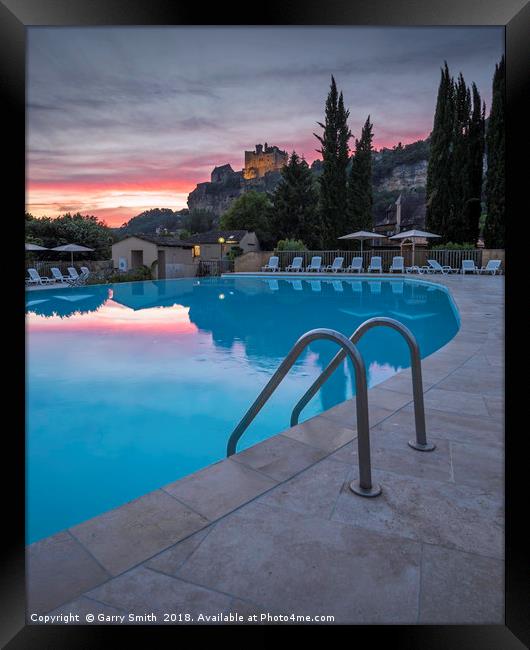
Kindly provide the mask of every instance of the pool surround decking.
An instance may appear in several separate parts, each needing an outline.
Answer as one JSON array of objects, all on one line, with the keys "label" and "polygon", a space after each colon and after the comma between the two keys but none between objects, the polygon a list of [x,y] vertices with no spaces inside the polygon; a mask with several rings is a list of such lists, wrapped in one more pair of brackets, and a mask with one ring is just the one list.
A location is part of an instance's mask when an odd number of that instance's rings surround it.
[{"label": "pool surround decking", "polygon": [[[373,479],[382,485],[382,495],[371,500],[351,493],[348,482],[357,477],[355,400],[349,400],[235,455],[27,547],[27,614],[79,613],[83,624],[85,614],[171,613],[214,614],[222,612],[318,615],[333,614],[336,623],[503,623],[504,614],[503,514],[504,498],[504,423],[503,276],[449,275],[393,276],[447,286],[460,312],[461,328],[448,344],[421,362],[428,440],[437,444],[434,453],[414,452],[406,443],[415,436],[410,368],[368,390]],[[330,274],[311,274],[312,279],[329,278]]]}]

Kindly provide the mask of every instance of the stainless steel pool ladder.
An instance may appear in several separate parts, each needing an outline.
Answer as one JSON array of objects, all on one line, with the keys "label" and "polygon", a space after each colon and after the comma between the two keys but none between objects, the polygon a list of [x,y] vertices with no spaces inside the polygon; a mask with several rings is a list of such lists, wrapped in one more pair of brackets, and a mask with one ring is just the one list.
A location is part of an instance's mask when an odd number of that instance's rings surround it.
[{"label": "stainless steel pool ladder", "polygon": [[237,443],[245,431],[268,400],[302,352],[310,343],[318,339],[335,341],[341,348],[330,363],[295,406],[291,418],[291,426],[297,424],[300,412],[344,359],[349,356],[355,368],[356,404],[359,479],[350,483],[350,490],[362,496],[373,497],[381,494],[381,486],[372,483],[369,432],[368,404],[366,370],[363,359],[355,345],[366,331],[376,326],[387,326],[401,333],[407,342],[411,353],[411,360],[416,429],[416,440],[408,442],[412,448],[422,451],[432,451],[436,445],[427,442],[426,437],[420,351],[415,338],[408,328],[396,320],[384,317],[376,317],[366,321],[348,338],[334,330],[322,328],[311,330],[300,337],[232,433],[227,444],[227,456],[233,455],[236,451]]}]

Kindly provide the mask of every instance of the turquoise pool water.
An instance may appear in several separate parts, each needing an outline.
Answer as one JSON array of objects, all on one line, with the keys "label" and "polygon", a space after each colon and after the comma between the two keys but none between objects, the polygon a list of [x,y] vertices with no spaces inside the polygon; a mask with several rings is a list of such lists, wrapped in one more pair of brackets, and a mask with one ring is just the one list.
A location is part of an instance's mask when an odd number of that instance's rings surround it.
[{"label": "turquoise pool water", "polygon": [[[413,330],[424,358],[450,340],[459,329],[458,314],[447,291],[432,284],[408,280],[334,280],[277,279],[252,277],[168,280],[27,292],[27,541],[32,542],[101,513],[223,458],[230,433],[299,336],[311,328],[331,327],[349,336],[361,322],[376,315],[394,317]],[[309,347],[238,444],[241,450],[287,427],[292,407],[337,351],[332,342],[316,342]],[[384,327],[367,332],[360,345],[372,386],[410,364],[407,346],[397,333]],[[336,372],[302,414],[301,421],[352,396],[353,370],[348,361]]]}]

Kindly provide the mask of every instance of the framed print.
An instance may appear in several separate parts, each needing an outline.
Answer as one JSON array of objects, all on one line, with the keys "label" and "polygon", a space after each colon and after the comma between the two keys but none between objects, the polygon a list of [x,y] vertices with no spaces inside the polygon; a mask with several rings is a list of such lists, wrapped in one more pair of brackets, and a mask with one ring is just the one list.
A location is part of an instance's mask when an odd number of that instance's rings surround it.
[{"label": "framed print", "polygon": [[[519,648],[529,641],[521,487],[523,472],[509,382],[512,308],[521,303],[510,284],[524,255],[512,249],[516,202],[526,187],[513,156],[523,141],[522,88],[527,77],[528,6],[519,0],[508,3],[329,3],[268,4],[257,21],[247,24],[233,8],[203,8],[160,2],[2,2],[1,60],[9,128],[5,187],[14,231],[24,222],[25,326],[15,317],[21,360],[8,382],[19,392],[17,436],[5,436],[5,457],[15,470],[4,492],[14,515],[6,519],[4,644],[6,648],[92,646],[110,633],[146,627],[158,634],[185,627],[342,626],[399,647]],[[18,314],[18,237],[6,268],[6,285],[15,297],[5,308]]]}]

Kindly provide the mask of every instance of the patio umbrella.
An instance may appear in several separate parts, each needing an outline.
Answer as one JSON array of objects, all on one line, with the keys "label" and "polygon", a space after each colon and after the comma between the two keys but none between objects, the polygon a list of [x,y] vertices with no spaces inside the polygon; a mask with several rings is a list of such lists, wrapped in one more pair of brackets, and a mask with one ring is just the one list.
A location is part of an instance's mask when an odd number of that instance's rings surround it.
[{"label": "patio umbrella", "polygon": [[28,251],[37,251],[50,250],[47,248],[36,244],[30,243],[25,243],[25,250]]},{"label": "patio umbrella", "polygon": [[363,250],[363,241],[366,240],[380,238],[385,238],[385,236],[380,234],[368,231],[362,231],[362,230],[337,238],[342,240],[347,239],[355,239],[360,240],[361,244],[361,255]]},{"label": "patio umbrella", "polygon": [[59,246],[50,250],[61,252],[71,252],[71,262],[73,266],[73,252],[86,252],[93,251],[94,249],[75,244],[64,244],[66,245]]},{"label": "patio umbrella", "polygon": [[412,266],[414,266],[415,256],[415,240],[418,238],[437,238],[441,236],[439,235],[415,229],[407,231],[401,232],[389,238],[399,240],[411,239],[413,247],[412,250]]}]

